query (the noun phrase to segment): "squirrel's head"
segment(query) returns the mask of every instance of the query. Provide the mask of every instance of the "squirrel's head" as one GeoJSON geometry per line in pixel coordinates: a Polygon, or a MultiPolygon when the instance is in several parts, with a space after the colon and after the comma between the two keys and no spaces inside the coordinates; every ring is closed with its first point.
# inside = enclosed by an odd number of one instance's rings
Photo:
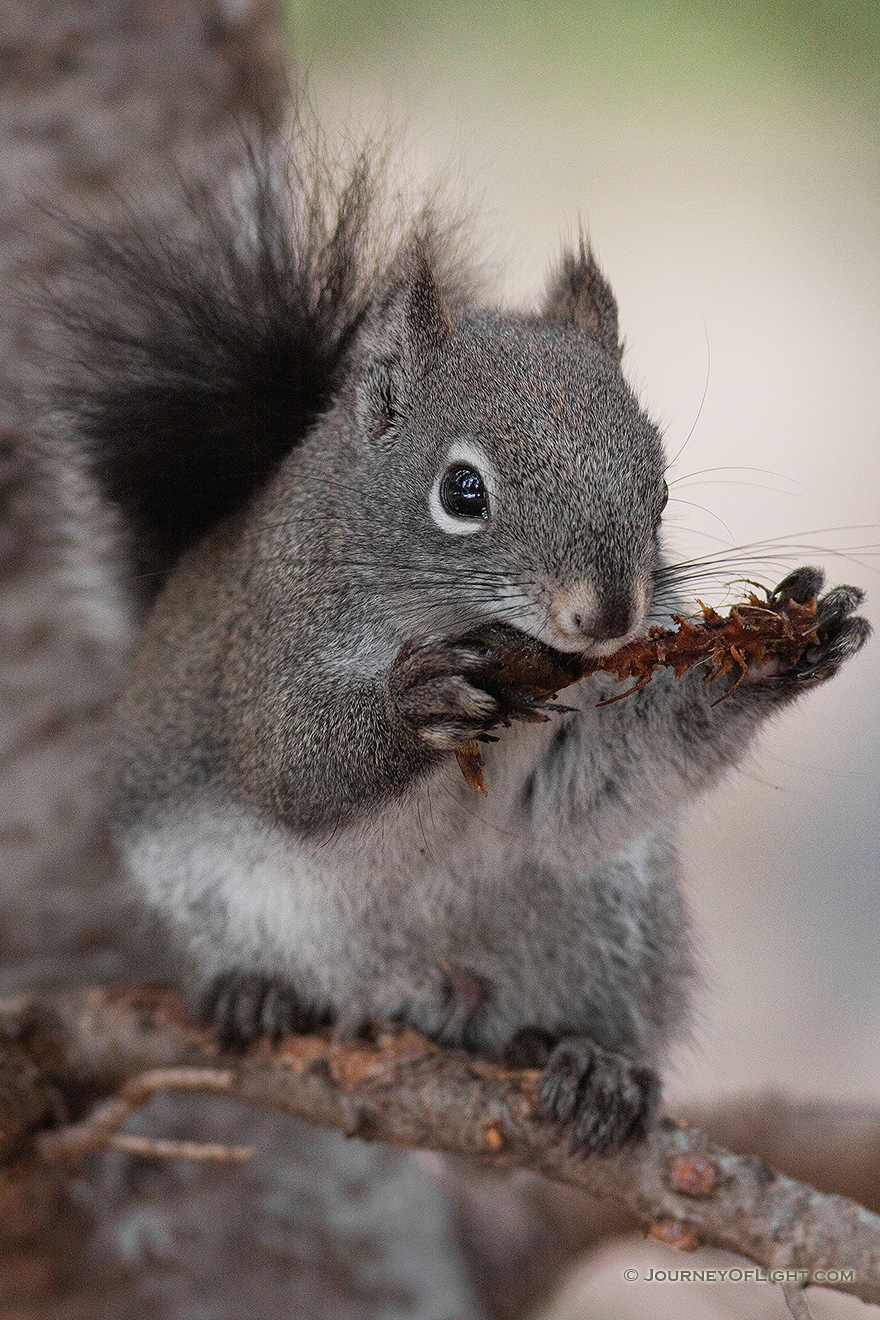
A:
{"type": "Polygon", "coordinates": [[[542,313],[531,315],[469,311],[452,316],[422,248],[416,244],[363,336],[350,417],[363,461],[362,512],[371,524],[377,564],[383,564],[415,610],[445,629],[494,616],[565,651],[611,652],[638,629],[649,607],[658,560],[658,530],[667,495],[661,439],[621,375],[616,303],[589,250],[567,255],[552,279],[542,313]]]}

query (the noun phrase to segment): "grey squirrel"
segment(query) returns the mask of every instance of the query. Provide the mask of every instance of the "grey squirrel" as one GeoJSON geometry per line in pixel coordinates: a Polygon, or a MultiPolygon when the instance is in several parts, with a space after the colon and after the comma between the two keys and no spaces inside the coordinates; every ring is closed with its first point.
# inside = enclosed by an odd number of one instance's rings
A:
{"type": "MultiPolygon", "coordinates": [[[[562,257],[538,311],[483,308],[468,287],[453,237],[423,211],[396,242],[377,238],[369,149],[341,182],[314,157],[280,167],[275,152],[257,147],[229,186],[191,193],[187,224],[175,235],[145,223],[84,237],[84,283],[64,313],[74,361],[61,394],[66,427],[123,524],[149,611],[119,712],[113,776],[113,827],[132,877],[188,948],[205,1009],[225,1045],[329,1022],[344,1033],[399,1020],[448,1045],[543,1069],[540,1102],[577,1148],[601,1155],[644,1133],[658,1107],[663,1057],[686,1022],[694,965],[675,849],[681,811],[739,761],[766,718],[832,673],[868,639],[856,588],[838,587],[821,598],[818,615],[830,639],[788,671],[750,671],[737,687],[696,670],[677,680],[666,670],[625,701],[597,708],[617,685],[605,674],[583,680],[564,694],[573,710],[553,716],[528,703],[508,729],[489,690],[493,659],[463,638],[481,623],[500,620],[562,652],[608,653],[679,606],[680,569],[664,557],[660,520],[667,497],[662,439],[622,376],[616,299],[586,245],[562,257]],[[480,800],[463,781],[452,753],[475,737],[485,737],[490,796],[480,800]]],[[[804,567],[776,590],[802,600],[821,589],[822,573],[804,567]]]]}

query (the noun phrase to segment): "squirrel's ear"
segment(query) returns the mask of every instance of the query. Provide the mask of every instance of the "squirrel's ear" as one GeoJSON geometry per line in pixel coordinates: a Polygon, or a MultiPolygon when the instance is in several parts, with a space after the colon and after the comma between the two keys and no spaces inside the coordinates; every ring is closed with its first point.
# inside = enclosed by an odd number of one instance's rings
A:
{"type": "Polygon", "coordinates": [[[566,252],[549,285],[543,310],[544,317],[550,321],[574,325],[595,342],[617,362],[622,357],[622,345],[619,339],[617,303],[610,286],[600,270],[590,249],[581,237],[578,253],[566,252]]]}
{"type": "Polygon", "coordinates": [[[406,406],[412,381],[421,377],[453,333],[453,322],[444,298],[435,278],[423,243],[417,237],[404,253],[385,295],[378,304],[364,332],[362,364],[356,403],[358,421],[370,439],[377,440],[391,429],[406,406]]]}

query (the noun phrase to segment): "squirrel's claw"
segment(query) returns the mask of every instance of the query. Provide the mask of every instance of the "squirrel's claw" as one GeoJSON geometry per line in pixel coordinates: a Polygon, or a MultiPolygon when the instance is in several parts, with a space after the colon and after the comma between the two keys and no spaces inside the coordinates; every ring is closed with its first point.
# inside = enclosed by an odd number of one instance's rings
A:
{"type": "Polygon", "coordinates": [[[784,578],[771,593],[770,600],[775,602],[781,600],[788,599],[802,605],[817,596],[825,581],[824,571],[815,566],[805,566],[795,570],[784,578]]]}
{"type": "Polygon", "coordinates": [[[304,1007],[293,988],[288,984],[260,974],[229,972],[215,978],[201,996],[198,1007],[199,1017],[210,1025],[219,1044],[231,1050],[243,1050],[254,1038],[263,1035],[275,1042],[291,1033],[312,1029],[322,1020],[313,1012],[304,1007]]]}
{"type": "Polygon", "coordinates": [[[505,714],[509,720],[518,720],[524,722],[547,722],[553,714],[575,713],[578,708],[553,701],[518,693],[512,694],[507,698],[505,714]]]}

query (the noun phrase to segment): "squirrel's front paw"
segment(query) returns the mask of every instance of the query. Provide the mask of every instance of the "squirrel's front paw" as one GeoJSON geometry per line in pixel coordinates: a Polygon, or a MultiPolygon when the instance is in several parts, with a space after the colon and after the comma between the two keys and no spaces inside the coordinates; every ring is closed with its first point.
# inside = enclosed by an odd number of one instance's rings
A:
{"type": "Polygon", "coordinates": [[[626,1057],[602,1049],[586,1037],[571,1037],[562,1040],[553,1050],[544,1069],[539,1094],[539,1102],[549,1116],[558,1122],[567,1136],[572,1150],[594,1155],[611,1154],[629,1142],[644,1136],[658,1108],[661,1091],[660,1079],[650,1067],[638,1065],[626,1057]]]}
{"type": "Polygon", "coordinates": [[[215,978],[200,998],[199,1011],[201,1018],[210,1025],[219,1043],[226,1048],[242,1049],[258,1036],[265,1035],[274,1042],[291,1033],[309,1030],[320,1024],[318,1016],[304,1007],[294,991],[288,984],[257,973],[227,972],[215,978]]]}
{"type": "Polygon", "coordinates": [[[499,666],[497,660],[466,645],[441,639],[410,639],[402,645],[389,671],[388,693],[397,716],[424,742],[439,751],[454,751],[489,729],[501,718],[498,702],[484,687],[499,666]]]}
{"type": "MultiPolygon", "coordinates": [[[[861,650],[871,634],[870,623],[854,612],[865,596],[860,588],[839,585],[818,598],[812,629],[818,636],[818,641],[806,649],[795,665],[768,667],[752,680],[787,696],[825,682],[835,674],[844,662],[861,650]]],[[[801,604],[817,596],[824,582],[824,574],[817,568],[803,567],[788,575],[773,592],[771,600],[787,598],[801,604]]]]}

